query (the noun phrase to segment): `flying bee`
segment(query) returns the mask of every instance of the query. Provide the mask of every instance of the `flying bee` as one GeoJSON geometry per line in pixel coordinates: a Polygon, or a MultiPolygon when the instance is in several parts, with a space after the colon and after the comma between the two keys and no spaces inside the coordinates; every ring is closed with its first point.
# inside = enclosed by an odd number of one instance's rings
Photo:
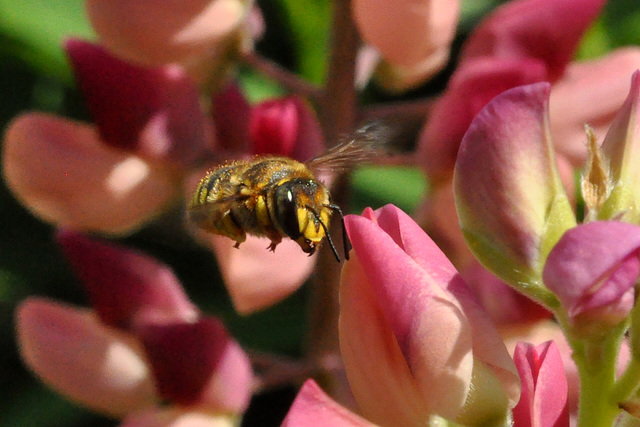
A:
{"type": "Polygon", "coordinates": [[[344,224],[343,214],[340,208],[332,203],[329,190],[316,176],[318,171],[338,172],[347,170],[357,163],[370,160],[380,154],[382,135],[379,125],[373,124],[356,131],[352,136],[322,155],[304,163],[286,157],[272,156],[257,156],[250,160],[241,160],[219,166],[209,171],[198,185],[189,206],[189,218],[199,227],[209,232],[231,238],[237,247],[246,240],[246,234],[265,236],[272,241],[268,248],[273,252],[283,237],[289,237],[297,243],[305,253],[312,255],[325,237],[338,262],[340,258],[329,232],[331,216],[335,213],[341,218],[345,259],[347,259],[350,246],[344,224]]]}

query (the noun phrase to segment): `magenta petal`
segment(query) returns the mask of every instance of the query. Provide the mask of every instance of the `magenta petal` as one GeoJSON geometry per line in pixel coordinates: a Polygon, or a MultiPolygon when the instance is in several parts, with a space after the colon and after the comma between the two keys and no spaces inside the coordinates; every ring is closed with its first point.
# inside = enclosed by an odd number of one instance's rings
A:
{"type": "Polygon", "coordinates": [[[252,151],[257,154],[272,154],[290,157],[300,161],[306,161],[320,153],[323,146],[323,139],[320,125],[315,114],[303,99],[296,96],[274,99],[262,102],[254,107],[251,114],[250,129],[251,140],[254,146],[252,151]]]}
{"type": "Polygon", "coordinates": [[[313,380],[309,379],[304,383],[292,405],[286,417],[280,427],[296,427],[300,426],[313,427],[318,427],[333,426],[338,427],[361,426],[372,426],[374,425],[356,415],[340,405],[330,398],[313,380]]]}
{"type": "Polygon", "coordinates": [[[127,248],[95,239],[70,231],[60,231],[57,236],[59,244],[75,269],[87,291],[92,304],[98,313],[102,321],[109,325],[126,329],[131,327],[141,319],[161,319],[168,320],[177,319],[188,320],[197,317],[197,308],[190,303],[178,280],[169,268],[148,256],[127,248]]]}
{"type": "Polygon", "coordinates": [[[186,74],[177,65],[160,68],[147,68],[130,64],[114,57],[101,47],[87,42],[73,39],[67,41],[65,46],[73,66],[88,107],[97,123],[102,137],[107,144],[134,152],[146,157],[187,165],[202,155],[209,141],[205,128],[203,113],[200,106],[197,88],[186,74]]]}
{"type": "Polygon", "coordinates": [[[219,92],[212,96],[212,113],[215,125],[216,141],[220,146],[228,150],[238,152],[245,152],[249,144],[249,122],[251,114],[251,107],[249,103],[245,98],[237,84],[231,82],[219,92]]]}
{"type": "Polygon", "coordinates": [[[176,403],[186,405],[196,405],[214,412],[242,412],[246,407],[251,395],[252,375],[249,360],[239,346],[229,335],[222,324],[214,318],[202,318],[194,323],[181,322],[171,323],[148,323],[140,325],[137,333],[145,348],[160,393],[164,398],[176,403]]]}
{"type": "Polygon", "coordinates": [[[510,2],[498,8],[476,28],[464,46],[462,54],[463,61],[477,56],[494,56],[504,58],[519,59],[528,58],[541,60],[546,64],[550,80],[557,80],[571,59],[584,33],[596,17],[605,1],[600,0],[520,0],[510,2]]]}
{"type": "Polygon", "coordinates": [[[640,226],[614,221],[599,221],[580,225],[567,231],[551,251],[543,271],[543,278],[546,286],[553,291],[572,317],[590,310],[609,307],[615,312],[607,314],[618,321],[627,315],[633,304],[633,299],[628,299],[629,291],[632,290],[640,272],[640,226]]]}
{"type": "Polygon", "coordinates": [[[559,350],[553,341],[548,341],[538,346],[519,342],[515,349],[514,358],[522,383],[522,397],[518,404],[513,410],[513,414],[515,425],[522,426],[569,426],[568,395],[568,387],[563,364],[559,350]]]}
{"type": "Polygon", "coordinates": [[[464,63],[454,74],[443,97],[435,105],[420,138],[420,144],[418,154],[421,163],[431,177],[436,179],[449,176],[456,160],[459,147],[465,133],[476,114],[493,98],[507,89],[544,80],[546,76],[544,65],[540,61],[529,59],[512,60],[495,58],[478,58],[464,63]]]}

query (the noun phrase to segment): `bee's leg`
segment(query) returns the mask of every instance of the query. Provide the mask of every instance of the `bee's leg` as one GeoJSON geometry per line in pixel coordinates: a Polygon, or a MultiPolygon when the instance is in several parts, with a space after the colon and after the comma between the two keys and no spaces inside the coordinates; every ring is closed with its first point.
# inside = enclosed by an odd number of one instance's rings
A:
{"type": "Polygon", "coordinates": [[[272,233],[267,233],[267,236],[271,241],[270,245],[266,248],[272,252],[274,252],[277,246],[282,240],[281,236],[276,232],[272,233]]]}

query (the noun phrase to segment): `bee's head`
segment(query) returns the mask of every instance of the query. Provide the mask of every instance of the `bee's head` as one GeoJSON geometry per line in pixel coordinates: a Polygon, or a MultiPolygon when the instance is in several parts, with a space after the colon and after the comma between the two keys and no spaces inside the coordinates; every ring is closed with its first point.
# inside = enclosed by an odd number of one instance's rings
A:
{"type": "MultiPolygon", "coordinates": [[[[275,192],[275,216],[277,224],[288,237],[297,242],[305,253],[312,255],[322,240],[326,237],[335,256],[340,262],[340,258],[331,239],[328,228],[331,215],[335,211],[341,213],[337,206],[330,204],[328,190],[321,184],[309,179],[295,178],[279,185],[275,192]]],[[[345,258],[348,258],[348,244],[345,240],[345,258]]],[[[343,229],[345,239],[346,233],[343,229]]]]}

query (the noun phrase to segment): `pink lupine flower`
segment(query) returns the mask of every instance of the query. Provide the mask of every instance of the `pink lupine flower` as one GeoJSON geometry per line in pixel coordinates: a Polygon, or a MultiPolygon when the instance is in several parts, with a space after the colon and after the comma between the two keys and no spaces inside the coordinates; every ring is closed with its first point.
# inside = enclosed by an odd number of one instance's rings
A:
{"type": "Polygon", "coordinates": [[[443,68],[449,57],[451,43],[455,34],[460,5],[458,1],[428,0],[414,0],[400,3],[392,1],[372,2],[357,0],[351,3],[355,22],[364,41],[375,48],[385,62],[379,68],[379,82],[383,87],[394,90],[404,90],[416,86],[443,68]]]}
{"type": "Polygon", "coordinates": [[[563,363],[558,349],[553,341],[549,341],[537,346],[521,342],[515,347],[514,361],[518,370],[522,384],[522,392],[520,400],[513,410],[514,425],[519,427],[534,426],[552,426],[556,427],[569,426],[569,415],[567,394],[568,390],[563,363]]]}
{"type": "Polygon", "coordinates": [[[196,412],[200,410],[222,415],[241,412],[246,408],[251,392],[252,375],[248,358],[217,319],[203,315],[189,302],[176,278],[169,269],[151,258],[128,249],[90,239],[72,232],[61,232],[59,236],[60,243],[89,292],[95,312],[39,298],[28,299],[17,310],[18,339],[23,358],[29,367],[49,385],[72,400],[98,411],[119,417],[152,411],[162,399],[176,405],[187,405],[196,412]]]}
{"type": "Polygon", "coordinates": [[[578,226],[566,232],[550,253],[545,265],[543,277],[546,286],[556,294],[572,321],[581,325],[609,329],[627,317],[634,303],[634,287],[640,272],[640,226],[614,221],[597,221],[578,226]]]}
{"type": "Polygon", "coordinates": [[[347,216],[346,223],[354,249],[353,259],[344,267],[340,298],[340,347],[351,389],[363,415],[377,424],[422,425],[433,413],[460,422],[466,420],[491,419],[503,416],[518,400],[518,379],[511,360],[491,322],[476,302],[452,265],[423,231],[406,215],[391,204],[375,212],[367,209],[362,216],[347,216]],[[485,379],[472,385],[472,377],[485,379]]]}

